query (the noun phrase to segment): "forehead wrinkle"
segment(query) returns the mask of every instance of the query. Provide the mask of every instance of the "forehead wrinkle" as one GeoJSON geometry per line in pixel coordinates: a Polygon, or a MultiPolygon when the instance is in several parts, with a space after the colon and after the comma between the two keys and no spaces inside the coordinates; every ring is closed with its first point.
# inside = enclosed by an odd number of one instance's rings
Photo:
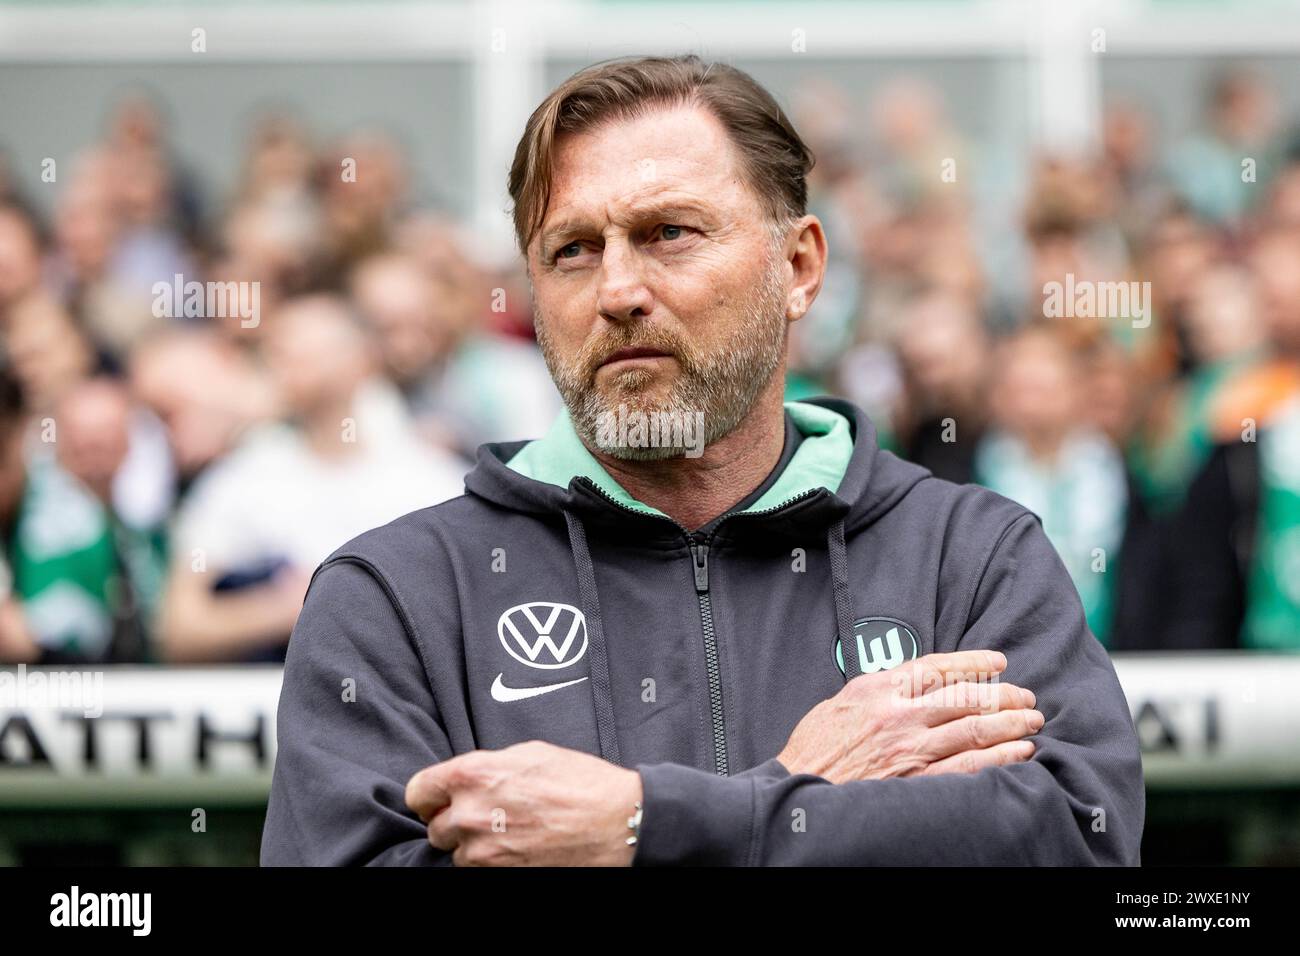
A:
{"type": "MultiPolygon", "coordinates": [[[[607,206],[603,213],[603,220],[612,225],[628,227],[645,218],[663,217],[670,218],[680,214],[697,215],[712,220],[716,214],[704,203],[690,198],[678,198],[661,201],[643,201],[621,207],[616,204],[607,206]]],[[[543,241],[572,232],[582,232],[590,227],[590,217],[579,214],[566,217],[545,229],[542,234],[543,241]]]]}
{"type": "MultiPolygon", "coordinates": [[[[630,197],[646,197],[677,191],[701,212],[709,213],[707,197],[746,183],[736,148],[717,117],[705,108],[687,107],[685,112],[703,119],[707,132],[693,131],[687,149],[674,152],[669,144],[658,141],[643,158],[656,162],[658,181],[621,194],[607,205],[603,215],[606,220],[617,221],[611,210],[630,197]],[[699,190],[693,193],[689,190],[690,180],[698,177],[699,190]],[[695,154],[688,150],[700,146],[708,147],[703,154],[695,154]]],[[[630,167],[615,168],[615,176],[610,177],[607,169],[588,162],[588,158],[602,153],[596,144],[600,137],[615,134],[621,126],[636,124],[651,114],[643,114],[577,133],[567,134],[557,146],[557,161],[552,183],[551,199],[537,234],[542,244],[562,233],[589,226],[590,216],[583,210],[564,215],[564,211],[576,205],[573,197],[556,204],[557,184],[568,186],[566,191],[580,200],[583,187],[593,182],[611,181],[616,185],[640,174],[634,172],[636,161],[630,167]]],[[[627,217],[642,214],[649,210],[628,208],[627,217]]],[[[666,109],[670,113],[683,111],[681,106],[666,109]]]]}

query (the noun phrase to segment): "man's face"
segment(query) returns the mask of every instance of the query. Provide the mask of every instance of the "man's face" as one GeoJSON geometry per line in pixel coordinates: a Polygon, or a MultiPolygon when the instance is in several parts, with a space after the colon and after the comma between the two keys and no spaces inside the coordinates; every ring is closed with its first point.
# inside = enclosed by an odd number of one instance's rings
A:
{"type": "Polygon", "coordinates": [[[413,263],[378,263],[363,268],[353,287],[353,297],[358,310],[374,331],[384,361],[391,376],[401,384],[415,381],[436,363],[449,344],[450,335],[435,313],[435,287],[413,263]]]}
{"type": "Polygon", "coordinates": [[[741,421],[784,360],[787,300],[792,269],[773,239],[768,215],[743,177],[737,152],[720,122],[704,109],[682,107],[655,110],[635,119],[613,121],[586,132],[562,137],[557,146],[550,204],[528,254],[539,345],[580,436],[618,458],[674,458],[681,448],[613,448],[598,440],[602,415],[618,416],[620,404],[630,412],[674,412],[702,418],[705,443],[723,437],[741,421]]]}
{"type": "Polygon", "coordinates": [[[1003,427],[1028,440],[1065,434],[1080,418],[1080,407],[1077,369],[1073,366],[1070,353],[1060,344],[1037,335],[1031,335],[1005,344],[999,354],[993,398],[994,413],[1003,427]]]}
{"type": "Polygon", "coordinates": [[[1251,258],[1263,323],[1273,343],[1288,352],[1300,351],[1300,264],[1300,239],[1289,233],[1276,233],[1261,240],[1253,252],[1251,258]]]}
{"type": "Polygon", "coordinates": [[[348,318],[334,302],[319,297],[288,304],[270,323],[263,347],[263,359],[287,415],[294,420],[304,421],[325,413],[332,414],[339,404],[348,402],[367,371],[364,339],[351,326],[348,318]]]}
{"type": "Polygon", "coordinates": [[[58,460],[63,467],[103,499],[111,494],[113,479],[124,461],[129,450],[129,426],[130,406],[122,387],[101,382],[89,382],[78,386],[62,399],[58,408],[58,418],[61,427],[57,448],[58,460]]]}

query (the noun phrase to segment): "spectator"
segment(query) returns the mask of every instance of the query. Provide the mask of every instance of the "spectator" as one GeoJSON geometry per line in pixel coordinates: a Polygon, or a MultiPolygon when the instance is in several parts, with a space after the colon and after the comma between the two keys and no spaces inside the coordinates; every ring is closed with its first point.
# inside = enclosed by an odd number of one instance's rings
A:
{"type": "Polygon", "coordinates": [[[1111,613],[1110,563],[1117,561],[1126,518],[1127,492],[1123,459],[1105,435],[1083,423],[1082,364],[1056,329],[1039,323],[1018,332],[998,347],[991,390],[992,428],[979,442],[975,463],[976,480],[1036,513],[1076,584],[1092,631],[1105,645],[1111,613]]]}
{"type": "Polygon", "coordinates": [[[272,416],[274,400],[267,382],[259,375],[248,356],[225,337],[211,328],[174,329],[139,346],[132,355],[131,380],[136,397],[161,421],[177,476],[173,497],[182,499],[202,472],[228,453],[249,427],[272,416]]]}
{"type": "Polygon", "coordinates": [[[322,155],[317,171],[317,180],[321,187],[323,207],[323,259],[320,277],[322,284],[329,287],[341,282],[362,259],[391,247],[394,243],[397,221],[406,208],[408,183],[406,169],[399,150],[387,136],[372,131],[347,135],[322,155]]]}
{"type": "Polygon", "coordinates": [[[4,335],[4,343],[10,364],[24,394],[31,413],[38,417],[50,415],[63,395],[98,368],[98,358],[90,342],[70,317],[51,296],[42,293],[26,298],[12,310],[4,335]]]}
{"type": "Polygon", "coordinates": [[[1203,129],[1175,147],[1169,155],[1167,173],[1175,189],[1198,215],[1223,226],[1237,226],[1250,207],[1261,183],[1267,183],[1275,160],[1276,104],[1272,92],[1251,72],[1233,68],[1215,79],[1210,89],[1203,129]],[[1254,178],[1243,175],[1243,163],[1246,159],[1255,163],[1254,178]]]}
{"type": "Polygon", "coordinates": [[[987,420],[985,390],[989,357],[988,338],[977,311],[963,298],[946,291],[932,291],[917,297],[904,312],[897,344],[905,379],[902,401],[896,413],[898,443],[904,456],[930,469],[938,477],[962,483],[973,480],[975,450],[987,420]]]}
{"type": "MultiPolygon", "coordinates": [[[[1147,410],[1146,434],[1135,445],[1131,457],[1144,499],[1156,515],[1167,515],[1178,507],[1193,477],[1204,463],[1213,445],[1223,439],[1223,415],[1215,411],[1241,375],[1258,366],[1265,339],[1251,276],[1238,266],[1222,262],[1188,277],[1187,303],[1181,322],[1186,374],[1167,381],[1147,410]]],[[[1240,427],[1239,422],[1229,430],[1234,434],[1240,427]]]]}
{"type": "Polygon", "coordinates": [[[360,532],[462,492],[462,462],[431,448],[393,421],[390,408],[373,413],[363,407],[364,386],[377,365],[371,341],[339,299],[317,295],[290,301],[269,321],[264,342],[266,366],[282,407],[283,421],[254,428],[233,451],[204,471],[179,513],[160,626],[160,638],[165,658],[175,661],[281,659],[312,570],[337,547],[360,532]]]}
{"type": "Polygon", "coordinates": [[[41,426],[42,437],[55,453],[29,456],[22,497],[9,546],[14,588],[30,630],[43,650],[43,662],[141,661],[147,654],[144,618],[158,588],[161,566],[161,538],[126,525],[115,511],[112,494],[114,479],[125,461],[129,447],[129,403],[121,386],[103,378],[75,384],[57,400],[52,416],[41,426]]]}
{"type": "Polygon", "coordinates": [[[560,400],[537,348],[481,331],[479,318],[489,294],[484,284],[465,283],[470,264],[463,262],[458,283],[443,275],[430,275],[414,258],[401,254],[385,254],[365,260],[354,273],[350,287],[359,312],[374,332],[386,374],[395,383],[422,433],[438,444],[469,457],[482,442],[515,439],[544,432],[559,411],[560,400]]]}

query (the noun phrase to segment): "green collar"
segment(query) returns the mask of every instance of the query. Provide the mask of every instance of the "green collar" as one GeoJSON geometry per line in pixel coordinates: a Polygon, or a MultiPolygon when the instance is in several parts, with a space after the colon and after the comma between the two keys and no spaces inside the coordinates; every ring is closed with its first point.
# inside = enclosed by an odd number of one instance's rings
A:
{"type": "MultiPolygon", "coordinates": [[[[751,512],[769,509],[819,486],[835,493],[843,479],[853,450],[849,421],[839,413],[823,407],[802,402],[787,402],[784,406],[804,438],[784,471],[768,491],[744,511],[751,512]]],[[[528,478],[566,488],[574,477],[586,477],[611,498],[628,508],[663,517],[664,513],[635,499],[613,479],[582,442],[572,425],[566,410],[562,410],[545,436],[527,443],[507,464],[509,468],[528,478]]]]}

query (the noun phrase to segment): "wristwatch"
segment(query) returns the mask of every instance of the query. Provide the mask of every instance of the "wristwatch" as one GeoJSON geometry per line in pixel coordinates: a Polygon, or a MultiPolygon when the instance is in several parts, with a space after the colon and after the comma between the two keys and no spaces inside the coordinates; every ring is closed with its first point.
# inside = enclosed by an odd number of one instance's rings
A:
{"type": "Polygon", "coordinates": [[[632,835],[626,839],[626,845],[633,846],[637,844],[640,834],[640,829],[642,820],[643,810],[641,801],[635,801],[635,814],[629,817],[627,823],[628,829],[632,831],[632,835]]]}

